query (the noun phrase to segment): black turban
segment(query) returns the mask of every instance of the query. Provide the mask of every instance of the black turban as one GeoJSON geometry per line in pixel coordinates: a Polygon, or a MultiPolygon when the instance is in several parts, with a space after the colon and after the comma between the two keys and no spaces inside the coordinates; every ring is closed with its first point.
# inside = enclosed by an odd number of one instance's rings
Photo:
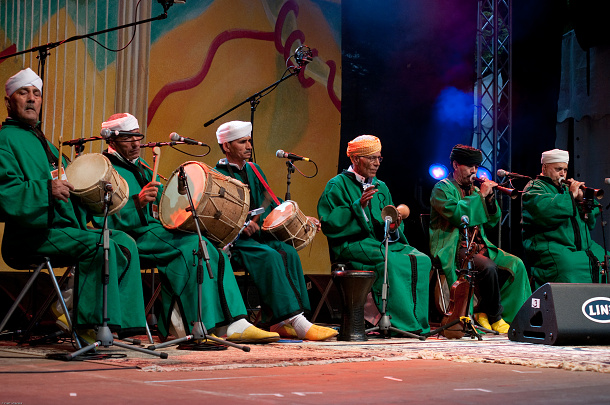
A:
{"type": "Polygon", "coordinates": [[[452,150],[450,157],[451,162],[455,160],[458,164],[469,166],[478,166],[482,163],[483,159],[482,152],[478,149],[473,148],[462,145],[456,145],[452,150]]]}

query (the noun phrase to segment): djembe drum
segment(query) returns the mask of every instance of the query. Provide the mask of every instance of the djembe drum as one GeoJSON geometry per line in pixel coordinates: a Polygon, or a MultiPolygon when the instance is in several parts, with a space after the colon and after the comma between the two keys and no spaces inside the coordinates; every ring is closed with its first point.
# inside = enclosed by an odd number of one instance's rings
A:
{"type": "Polygon", "coordinates": [[[365,330],[364,313],[364,306],[369,292],[375,279],[375,272],[371,271],[357,270],[346,270],[343,266],[332,272],[333,280],[339,289],[342,299],[343,305],[341,325],[339,334],[336,340],[347,341],[367,341],[365,330]]]}

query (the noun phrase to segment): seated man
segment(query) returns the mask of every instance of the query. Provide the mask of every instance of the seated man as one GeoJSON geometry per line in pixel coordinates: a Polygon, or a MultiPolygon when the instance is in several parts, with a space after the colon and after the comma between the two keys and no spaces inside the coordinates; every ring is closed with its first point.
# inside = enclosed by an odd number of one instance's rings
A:
{"type": "MultiPolygon", "coordinates": [[[[11,77],[6,83],[6,102],[8,117],[0,130],[0,207],[3,219],[6,223],[2,247],[3,256],[17,258],[39,255],[79,262],[75,274],[73,305],[73,325],[75,329],[87,329],[102,324],[102,273],[104,261],[104,251],[99,243],[101,239],[101,231],[87,229],[86,212],[69,194],[74,188],[65,178],[64,173],[58,174],[58,149],[42,134],[38,119],[42,101],[42,81],[29,67],[11,77]]],[[[126,233],[116,231],[110,237],[108,300],[108,326],[122,337],[144,333],[146,324],[139,258],[131,253],[136,251],[135,242],[126,233]]]]}
{"type": "Polygon", "coordinates": [[[477,170],[483,159],[481,151],[472,147],[458,144],[453,149],[450,156],[451,165],[453,170],[448,177],[438,182],[434,187],[431,194],[430,235],[430,248],[432,257],[440,263],[450,286],[457,280],[456,270],[466,268],[469,258],[473,259],[477,294],[479,298],[478,311],[475,315],[477,322],[485,328],[504,333],[508,333],[510,323],[527,298],[531,295],[527,274],[522,260],[499,249],[488,240],[485,234],[484,226],[495,226],[501,218],[501,212],[492,190],[498,184],[490,180],[482,182],[480,188],[473,184],[477,170]],[[475,242],[467,258],[464,226],[468,227],[469,242],[475,242]],[[468,223],[464,224],[462,218],[468,216],[468,223]]]}
{"type": "Polygon", "coordinates": [[[251,132],[251,122],[232,121],[221,125],[216,132],[218,143],[226,157],[217,163],[216,168],[219,172],[237,179],[250,187],[250,210],[265,207],[264,213],[252,219],[235,243],[232,249],[236,262],[247,270],[260,294],[265,320],[272,324],[271,331],[277,331],[282,337],[303,339],[315,341],[324,340],[337,335],[337,330],[312,324],[304,317],[304,312],[310,310],[308,294],[299,256],[295,249],[290,244],[276,240],[270,235],[261,232],[260,227],[266,217],[280,203],[269,187],[262,169],[256,164],[246,162],[252,155],[251,132]],[[277,202],[270,202],[272,196],[277,202]]]}
{"type": "Polygon", "coordinates": [[[176,304],[182,316],[182,323],[188,332],[192,323],[198,321],[199,310],[206,329],[228,325],[227,332],[227,340],[234,342],[249,343],[267,343],[279,340],[279,334],[261,330],[246,321],[246,309],[228,258],[204,237],[209,255],[214,278],[210,280],[204,263],[204,278],[202,286],[202,304],[201,309],[197,307],[198,297],[198,287],[196,274],[198,261],[193,252],[199,251],[199,236],[195,234],[165,229],[158,218],[158,209],[163,187],[157,178],[152,180],[152,171],[149,166],[140,156],[140,141],[143,136],[139,132],[138,120],[130,113],[112,115],[106,122],[102,123],[102,129],[132,133],[133,135],[111,136],[108,141],[109,147],[105,153],[119,174],[127,181],[131,197],[124,207],[117,213],[109,217],[109,228],[125,231],[135,239],[140,259],[152,261],[162,275],[162,302],[163,307],[158,328],[163,337],[168,336],[171,314],[176,304]]]}
{"type": "Polygon", "coordinates": [[[600,207],[591,196],[585,202],[583,191],[584,183],[571,179],[564,183],[568,170],[569,152],[557,149],[541,153],[542,173],[526,185],[522,199],[522,229],[523,243],[527,260],[531,265],[531,271],[537,287],[547,282],[578,283],[600,282],[600,276],[606,253],[602,247],[591,239],[590,231],[595,225],[597,217],[600,213],[600,207]]]}
{"type": "MultiPolygon", "coordinates": [[[[385,233],[384,219],[381,212],[384,207],[393,204],[391,195],[385,183],[376,177],[381,161],[381,143],[378,138],[370,135],[362,135],[348,143],[347,153],[353,165],[329,181],[318,203],[318,214],[332,254],[336,260],[350,261],[355,269],[376,271],[377,277],[373,287],[374,296],[377,306],[381,309],[381,295],[384,275],[385,251],[384,245],[385,233]]],[[[388,283],[391,287],[389,292],[386,313],[390,315],[392,326],[404,331],[425,333],[429,332],[428,317],[428,291],[431,262],[427,256],[409,245],[404,234],[400,213],[399,218],[390,236],[388,259],[388,283]]]]}

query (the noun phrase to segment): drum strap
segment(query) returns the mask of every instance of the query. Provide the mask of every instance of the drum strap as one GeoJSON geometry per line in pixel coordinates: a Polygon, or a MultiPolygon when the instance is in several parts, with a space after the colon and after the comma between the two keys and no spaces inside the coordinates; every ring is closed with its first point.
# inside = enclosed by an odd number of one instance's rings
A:
{"type": "Polygon", "coordinates": [[[260,181],[263,185],[265,189],[270,195],[274,201],[279,207],[280,203],[278,199],[273,192],[256,167],[252,162],[248,162],[248,163],[260,181]]]}

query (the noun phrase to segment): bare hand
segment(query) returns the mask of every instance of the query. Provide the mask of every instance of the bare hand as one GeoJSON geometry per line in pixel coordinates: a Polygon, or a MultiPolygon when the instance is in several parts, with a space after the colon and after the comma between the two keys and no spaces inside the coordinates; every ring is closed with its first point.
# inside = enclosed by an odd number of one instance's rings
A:
{"type": "Polygon", "coordinates": [[[499,185],[495,182],[491,180],[487,180],[482,183],[480,187],[481,195],[484,197],[486,197],[492,193],[493,193],[493,188],[499,185]]]}
{"type": "Polygon", "coordinates": [[[74,186],[65,180],[56,179],[52,181],[51,186],[51,193],[54,198],[66,202],[69,200],[70,195],[70,191],[74,191],[74,186]]]}
{"type": "Polygon", "coordinates": [[[248,237],[254,234],[260,230],[260,228],[258,224],[255,220],[251,220],[247,227],[245,229],[244,227],[243,233],[248,237]]]}
{"type": "Polygon", "coordinates": [[[582,201],[584,196],[583,192],[580,188],[582,185],[583,187],[585,183],[576,181],[574,179],[570,179],[569,191],[571,192],[575,200],[580,201],[582,201]]]}
{"type": "Polygon", "coordinates": [[[321,231],[321,224],[319,220],[317,218],[313,217],[307,217],[307,220],[316,227],[316,231],[319,232],[321,231]]]}
{"type": "Polygon", "coordinates": [[[376,187],[370,187],[365,191],[364,191],[360,199],[360,205],[364,208],[368,205],[373,196],[378,190],[376,187]]]}
{"type": "Polygon", "coordinates": [[[144,208],[147,204],[156,200],[158,192],[158,187],[162,184],[155,181],[151,181],[139,192],[138,199],[140,208],[144,208]]]}

